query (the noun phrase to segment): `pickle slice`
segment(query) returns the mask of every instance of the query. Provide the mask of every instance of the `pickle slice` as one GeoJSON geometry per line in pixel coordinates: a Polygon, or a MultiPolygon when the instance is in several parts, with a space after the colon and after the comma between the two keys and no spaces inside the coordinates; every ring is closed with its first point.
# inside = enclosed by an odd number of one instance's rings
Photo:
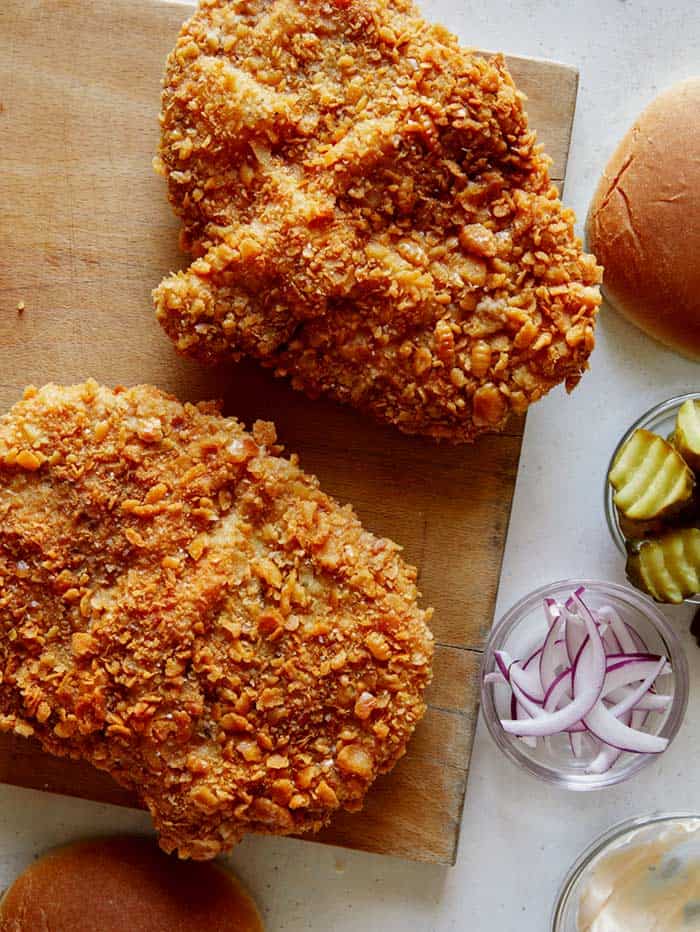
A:
{"type": "Polygon", "coordinates": [[[655,537],[663,533],[669,529],[665,520],[661,518],[656,518],[645,520],[634,520],[627,517],[617,508],[617,518],[620,530],[626,541],[640,541],[655,537]]]}
{"type": "Polygon", "coordinates": [[[668,515],[682,508],[692,497],[695,482],[693,473],[678,452],[667,441],[645,429],[640,428],[634,432],[616,456],[608,477],[616,493],[614,497],[615,504],[625,517],[635,520],[647,520],[668,515]]]}
{"type": "Polygon", "coordinates": [[[668,531],[658,538],[645,541],[635,546],[627,561],[627,575],[631,582],[638,588],[650,595],[657,601],[667,603],[680,603],[687,597],[700,592],[700,528],[686,528],[668,531]]]}
{"type": "Polygon", "coordinates": [[[673,444],[686,462],[693,470],[700,471],[700,401],[688,400],[679,407],[673,439],[673,444]]]}
{"type": "Polygon", "coordinates": [[[700,527],[700,504],[696,494],[678,510],[669,515],[645,520],[636,520],[628,518],[618,508],[616,511],[619,528],[625,540],[631,543],[658,537],[667,531],[673,529],[700,527]]]}

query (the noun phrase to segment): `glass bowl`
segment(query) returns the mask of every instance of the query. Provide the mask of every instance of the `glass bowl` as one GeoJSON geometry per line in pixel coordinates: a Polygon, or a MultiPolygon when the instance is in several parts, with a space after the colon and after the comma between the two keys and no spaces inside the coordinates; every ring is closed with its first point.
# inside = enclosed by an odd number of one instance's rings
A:
{"type": "Polygon", "coordinates": [[[560,890],[552,917],[551,932],[578,932],[578,913],[581,896],[592,873],[602,858],[616,850],[622,850],[630,841],[634,844],[655,841],[665,832],[682,822],[689,823],[688,827],[700,833],[700,813],[682,813],[657,813],[627,820],[609,830],[593,842],[579,857],[569,872],[560,890]]]}
{"type": "MultiPolygon", "coordinates": [[[[692,392],[673,397],[659,404],[645,412],[638,420],[634,422],[620,440],[610,460],[605,476],[604,502],[606,519],[610,533],[618,549],[626,559],[627,553],[625,539],[620,528],[617,511],[613,501],[614,491],[607,478],[613,463],[620,449],[636,429],[645,428],[661,436],[665,439],[671,434],[675,426],[675,421],[678,410],[686,400],[700,400],[700,392],[692,392]]],[[[686,603],[700,605],[700,594],[685,599],[686,603]]]]}
{"type": "Polygon", "coordinates": [[[542,605],[545,595],[563,601],[580,585],[586,587],[585,602],[596,611],[605,604],[615,607],[624,620],[630,623],[645,640],[651,652],[663,654],[671,661],[672,673],[658,678],[659,690],[674,697],[664,712],[650,714],[645,729],[672,741],[681,725],[688,701],[689,677],[686,656],[677,636],[653,601],[633,588],[605,581],[583,580],[564,580],[541,587],[517,602],[492,629],[483,655],[481,671],[481,704],[486,725],[493,739],[504,754],[524,770],[550,783],[567,789],[583,791],[599,789],[626,780],[659,755],[623,753],[610,770],[602,774],[588,774],[584,771],[595,755],[596,747],[585,738],[583,754],[576,759],[571,752],[568,739],[564,734],[538,740],[536,748],[531,748],[519,738],[503,731],[499,718],[510,718],[509,690],[506,685],[484,683],[484,676],[495,669],[494,651],[505,650],[514,658],[528,657],[543,640],[548,628],[542,605]]]}

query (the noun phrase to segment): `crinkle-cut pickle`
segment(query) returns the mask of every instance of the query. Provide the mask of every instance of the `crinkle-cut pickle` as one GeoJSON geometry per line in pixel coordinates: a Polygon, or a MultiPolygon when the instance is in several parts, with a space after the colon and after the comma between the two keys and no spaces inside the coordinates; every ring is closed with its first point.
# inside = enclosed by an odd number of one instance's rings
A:
{"type": "MultiPolygon", "coordinates": [[[[648,539],[659,535],[669,529],[668,523],[662,518],[656,518],[644,520],[636,520],[628,518],[617,508],[617,518],[620,530],[626,541],[639,541],[648,539]]],[[[678,519],[685,517],[682,514],[678,519]]]]}
{"type": "Polygon", "coordinates": [[[681,405],[678,411],[672,443],[691,469],[700,472],[700,401],[689,399],[681,405]]]}
{"type": "Polygon", "coordinates": [[[614,498],[615,504],[625,517],[635,520],[647,520],[672,514],[682,508],[692,498],[695,482],[693,473],[675,448],[662,438],[645,429],[640,428],[634,431],[615,458],[608,479],[616,491],[614,498]]]}
{"type": "Polygon", "coordinates": [[[628,577],[635,586],[652,596],[656,601],[670,603],[680,603],[686,598],[700,591],[700,529],[696,528],[670,530],[658,538],[646,541],[636,546],[628,558],[626,568],[628,577]]]}

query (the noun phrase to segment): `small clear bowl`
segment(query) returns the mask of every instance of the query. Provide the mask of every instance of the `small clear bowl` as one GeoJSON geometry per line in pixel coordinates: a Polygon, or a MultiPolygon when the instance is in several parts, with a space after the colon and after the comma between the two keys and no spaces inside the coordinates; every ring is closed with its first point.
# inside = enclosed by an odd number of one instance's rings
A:
{"type": "Polygon", "coordinates": [[[560,890],[553,913],[550,932],[578,932],[578,913],[581,896],[592,872],[603,857],[615,850],[622,850],[627,843],[635,844],[655,841],[666,831],[681,822],[686,823],[695,831],[700,832],[700,812],[679,812],[675,813],[658,813],[629,819],[615,826],[594,841],[580,856],[570,870],[560,890]]]}
{"type": "Polygon", "coordinates": [[[668,739],[670,743],[677,733],[683,720],[688,700],[689,680],[687,659],[677,636],[653,601],[633,588],[609,582],[577,579],[555,582],[535,590],[515,604],[492,629],[483,656],[481,670],[481,704],[485,722],[493,739],[504,754],[524,770],[550,783],[570,790],[585,791],[607,787],[628,779],[659,755],[623,753],[610,770],[602,774],[586,774],[586,768],[596,754],[595,745],[585,736],[583,754],[577,758],[572,755],[567,735],[537,740],[536,748],[531,748],[519,738],[504,731],[499,718],[510,718],[509,691],[506,685],[484,683],[484,676],[495,669],[494,651],[505,650],[514,658],[528,657],[543,641],[548,628],[543,609],[543,599],[548,595],[562,602],[579,586],[585,586],[584,601],[594,610],[610,604],[639,632],[651,652],[665,655],[671,663],[672,673],[658,678],[659,692],[673,696],[672,701],[663,712],[650,714],[645,729],[668,739]]]}
{"type": "MultiPolygon", "coordinates": [[[[677,413],[681,405],[688,400],[700,400],[700,392],[691,392],[686,394],[673,397],[657,405],[646,412],[636,421],[630,427],[620,440],[610,460],[605,476],[604,503],[606,519],[610,533],[618,549],[626,559],[627,553],[625,538],[621,531],[616,507],[613,500],[614,491],[607,478],[613,463],[619,451],[636,429],[644,428],[661,436],[665,439],[673,432],[677,413]]],[[[700,604],[700,594],[685,599],[685,603],[700,604]]]]}

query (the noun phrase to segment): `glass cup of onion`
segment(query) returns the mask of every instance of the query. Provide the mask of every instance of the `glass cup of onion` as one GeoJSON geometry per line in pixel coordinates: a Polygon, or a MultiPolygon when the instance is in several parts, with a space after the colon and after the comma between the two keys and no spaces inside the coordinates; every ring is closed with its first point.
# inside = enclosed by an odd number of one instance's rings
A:
{"type": "Polygon", "coordinates": [[[672,813],[659,813],[631,818],[612,827],[585,849],[570,869],[560,889],[552,915],[551,932],[579,932],[579,906],[593,872],[603,859],[613,852],[622,850],[629,844],[654,843],[667,832],[677,826],[690,830],[700,831],[700,812],[676,812],[672,813]]]}
{"type": "Polygon", "coordinates": [[[654,760],[668,745],[680,728],[687,706],[689,682],[687,661],[679,639],[651,599],[629,587],[603,581],[563,580],[538,588],[515,604],[493,628],[483,655],[481,674],[481,703],[486,726],[499,748],[522,769],[550,783],[572,790],[593,790],[620,783],[654,760]]]}
{"type": "MultiPolygon", "coordinates": [[[[614,490],[608,480],[608,476],[618,452],[637,429],[644,428],[664,438],[668,437],[674,430],[678,409],[686,400],[700,400],[700,392],[690,392],[665,400],[647,411],[634,422],[621,438],[611,457],[605,476],[604,503],[606,520],[612,539],[623,557],[627,557],[626,541],[620,527],[618,513],[614,503],[614,490]]],[[[684,599],[686,603],[700,605],[700,594],[684,599]]]]}

